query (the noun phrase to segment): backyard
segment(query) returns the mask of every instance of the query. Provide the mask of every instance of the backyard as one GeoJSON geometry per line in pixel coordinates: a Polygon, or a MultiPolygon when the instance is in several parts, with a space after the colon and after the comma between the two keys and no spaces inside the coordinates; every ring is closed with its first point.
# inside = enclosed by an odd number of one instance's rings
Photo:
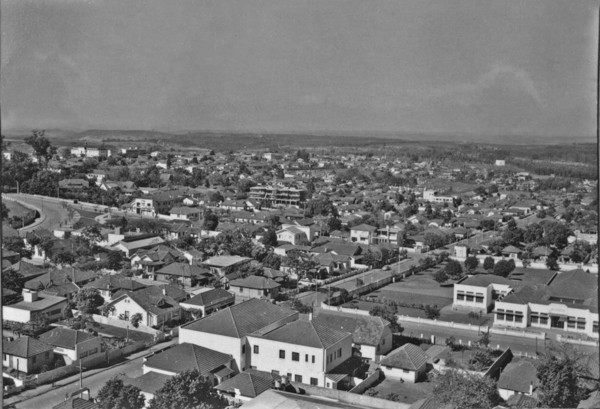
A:
{"type": "Polygon", "coordinates": [[[378,398],[392,400],[403,403],[412,404],[418,400],[426,398],[432,395],[434,385],[430,382],[420,382],[416,383],[404,382],[397,380],[387,378],[374,387],[368,390],[365,394],[377,397],[378,398]]]}

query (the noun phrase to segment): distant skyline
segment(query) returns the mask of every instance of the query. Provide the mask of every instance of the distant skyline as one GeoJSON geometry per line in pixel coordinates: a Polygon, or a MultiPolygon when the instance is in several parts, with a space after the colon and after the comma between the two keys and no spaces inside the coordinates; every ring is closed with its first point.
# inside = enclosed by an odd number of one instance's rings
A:
{"type": "Polygon", "coordinates": [[[1,0],[2,31],[0,85],[1,116],[3,129],[21,128],[203,130],[266,132],[368,131],[401,133],[482,135],[484,141],[499,135],[563,136],[577,139],[596,136],[596,97],[599,0],[237,0],[187,1],[127,0],[1,0]]]}

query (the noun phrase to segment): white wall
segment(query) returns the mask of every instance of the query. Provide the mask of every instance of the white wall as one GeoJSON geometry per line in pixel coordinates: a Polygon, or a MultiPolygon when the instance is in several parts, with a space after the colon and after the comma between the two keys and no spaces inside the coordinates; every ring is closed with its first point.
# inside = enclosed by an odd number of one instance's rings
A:
{"type": "MultiPolygon", "coordinates": [[[[402,369],[398,368],[388,367],[381,365],[381,369],[387,378],[399,379],[403,379],[403,380],[408,382],[415,383],[417,380],[419,372],[415,371],[409,371],[411,370],[406,371],[402,369]]],[[[425,366],[419,370],[422,371],[425,366]]]]}

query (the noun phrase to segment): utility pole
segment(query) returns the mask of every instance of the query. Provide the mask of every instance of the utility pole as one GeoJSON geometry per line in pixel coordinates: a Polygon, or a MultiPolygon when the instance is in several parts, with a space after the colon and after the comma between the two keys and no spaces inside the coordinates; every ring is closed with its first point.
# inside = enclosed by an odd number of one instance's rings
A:
{"type": "Polygon", "coordinates": [[[82,366],[82,362],[80,358],[79,363],[79,365],[77,366],[79,369],[79,386],[81,390],[83,387],[83,383],[82,370],[87,368],[82,366]]]}

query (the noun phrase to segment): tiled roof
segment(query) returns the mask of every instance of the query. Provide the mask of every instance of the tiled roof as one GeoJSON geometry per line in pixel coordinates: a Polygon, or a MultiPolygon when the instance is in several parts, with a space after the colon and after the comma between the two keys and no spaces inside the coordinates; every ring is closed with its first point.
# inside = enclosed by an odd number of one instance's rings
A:
{"type": "Polygon", "coordinates": [[[147,311],[157,315],[161,314],[168,310],[180,308],[180,307],[177,301],[167,293],[167,295],[163,294],[161,287],[148,287],[137,291],[120,291],[115,294],[112,303],[116,303],[125,297],[129,297],[147,311]]]}
{"type": "Polygon", "coordinates": [[[315,348],[327,348],[350,336],[350,332],[330,328],[321,322],[298,320],[287,324],[263,335],[262,338],[290,344],[299,345],[315,348]]]}
{"type": "Polygon", "coordinates": [[[196,277],[200,276],[204,274],[209,274],[207,270],[202,268],[197,265],[190,265],[189,263],[181,262],[175,262],[177,263],[172,263],[158,270],[157,273],[182,277],[196,277]]]}
{"type": "Polygon", "coordinates": [[[357,231],[361,231],[372,232],[377,230],[377,228],[373,226],[365,224],[359,224],[359,225],[352,227],[351,230],[357,231]]]}
{"type": "Polygon", "coordinates": [[[53,347],[32,337],[24,336],[17,339],[13,341],[5,343],[3,346],[3,353],[10,355],[26,358],[32,357],[45,352],[53,350],[53,347]]]}
{"type": "Polygon", "coordinates": [[[533,364],[529,361],[525,360],[513,363],[510,363],[502,372],[498,381],[498,388],[510,390],[523,393],[529,393],[532,383],[534,389],[538,387],[539,383],[537,376],[537,370],[533,364]]]}
{"type": "Polygon", "coordinates": [[[364,316],[358,316],[354,314],[345,313],[333,311],[322,310],[312,321],[322,324],[327,327],[341,331],[350,332],[354,343],[358,344],[375,346],[379,344],[384,333],[384,329],[389,323],[380,317],[364,316]]]}
{"type": "Polygon", "coordinates": [[[185,302],[187,304],[195,305],[208,307],[226,300],[233,299],[234,295],[225,290],[219,288],[215,288],[198,294],[185,302]]]}
{"type": "Polygon", "coordinates": [[[209,333],[231,337],[240,338],[265,327],[275,322],[299,314],[295,311],[280,307],[266,301],[255,299],[250,300],[222,310],[216,313],[192,322],[181,327],[185,329],[209,333]]]}
{"type": "Polygon", "coordinates": [[[259,276],[252,275],[247,277],[230,281],[230,286],[240,287],[247,288],[263,290],[266,289],[271,289],[280,287],[280,284],[279,284],[267,277],[259,276]]]}
{"type": "Polygon", "coordinates": [[[230,266],[246,261],[251,260],[250,258],[238,256],[215,256],[203,262],[203,264],[211,266],[221,267],[225,267],[230,266]]]}
{"type": "Polygon", "coordinates": [[[96,338],[91,334],[83,331],[79,331],[63,327],[57,327],[49,331],[40,335],[39,340],[49,345],[61,347],[69,349],[75,349],[75,345],[93,338],[96,338]]]}
{"type": "Polygon", "coordinates": [[[99,408],[98,404],[90,400],[83,399],[79,397],[73,397],[75,398],[68,399],[52,407],[52,409],[97,409],[99,408]]]}
{"type": "Polygon", "coordinates": [[[491,274],[479,274],[477,275],[470,276],[466,279],[458,284],[467,285],[485,287],[491,284],[503,284],[511,286],[515,285],[509,280],[503,277],[491,274]]]}
{"type": "Polygon", "coordinates": [[[219,390],[232,392],[236,390],[239,390],[241,396],[253,398],[270,389],[273,383],[269,379],[254,374],[242,372],[216,386],[215,389],[219,390]]]}
{"type": "Polygon", "coordinates": [[[598,286],[598,275],[587,273],[580,269],[568,271],[559,274],[549,285],[550,295],[555,297],[585,300],[591,298],[596,294],[598,286]]]}
{"type": "Polygon", "coordinates": [[[538,407],[538,402],[536,398],[529,396],[519,394],[515,394],[510,397],[505,403],[511,408],[517,409],[528,408],[534,408],[538,407]]]}
{"type": "Polygon", "coordinates": [[[25,282],[24,287],[30,289],[38,289],[40,286],[47,287],[51,285],[58,285],[66,283],[81,283],[96,278],[98,274],[94,271],[84,271],[76,269],[66,269],[60,271],[56,270],[50,271],[40,276],[25,282]]]}
{"type": "Polygon", "coordinates": [[[381,361],[381,365],[385,366],[389,366],[397,368],[406,369],[415,371],[422,367],[427,362],[427,354],[420,348],[413,344],[406,344],[392,352],[381,361]]]}
{"type": "Polygon", "coordinates": [[[152,371],[136,378],[129,378],[127,377],[122,379],[125,385],[132,385],[138,388],[143,392],[151,394],[155,394],[157,390],[161,388],[167,380],[172,376],[152,371]]]}
{"type": "Polygon", "coordinates": [[[177,373],[188,370],[198,370],[201,375],[206,375],[223,366],[229,365],[233,359],[231,355],[222,353],[217,351],[196,345],[187,343],[182,343],[155,355],[147,359],[144,365],[151,368],[177,373]]]}
{"type": "Polygon", "coordinates": [[[106,275],[102,276],[95,280],[85,285],[84,288],[94,288],[102,290],[110,289],[115,291],[120,290],[126,290],[133,291],[144,288],[147,286],[133,279],[119,274],[114,275],[106,275]]]}

